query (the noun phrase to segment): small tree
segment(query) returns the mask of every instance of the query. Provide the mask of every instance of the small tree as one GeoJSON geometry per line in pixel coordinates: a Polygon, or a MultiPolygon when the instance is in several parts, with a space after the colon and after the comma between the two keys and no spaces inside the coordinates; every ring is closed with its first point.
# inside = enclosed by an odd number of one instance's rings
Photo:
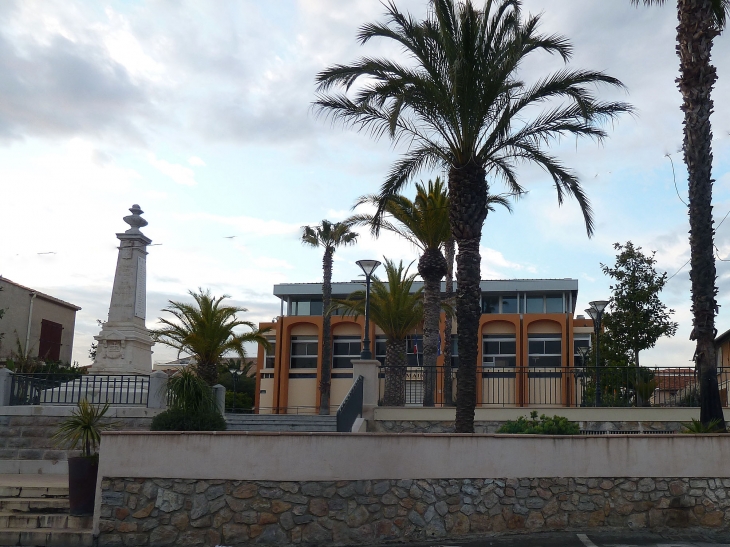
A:
{"type": "Polygon", "coordinates": [[[655,267],[655,250],[649,255],[643,253],[641,248],[629,241],[624,245],[615,242],[614,247],[618,252],[614,267],[601,264],[602,271],[615,282],[610,288],[612,292],[610,299],[609,310],[603,321],[613,349],[626,356],[629,365],[640,366],[639,355],[640,351],[654,347],[658,339],[664,336],[671,337],[677,332],[678,324],[669,317],[675,312],[663,304],[659,296],[667,281],[667,273],[658,273],[655,267]]]}

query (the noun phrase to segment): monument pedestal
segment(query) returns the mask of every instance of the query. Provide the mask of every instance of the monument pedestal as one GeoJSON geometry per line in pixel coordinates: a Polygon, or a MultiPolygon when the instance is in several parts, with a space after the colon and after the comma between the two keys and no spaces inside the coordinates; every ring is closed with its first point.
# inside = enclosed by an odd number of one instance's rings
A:
{"type": "Polygon", "coordinates": [[[124,232],[116,234],[120,242],[119,251],[109,311],[108,321],[102,325],[102,331],[95,338],[98,344],[95,360],[90,370],[91,374],[152,374],[152,349],[153,342],[145,325],[146,309],[146,248],[152,242],[138,229],[147,225],[147,221],[140,216],[143,212],[136,203],[129,211],[133,213],[123,219],[131,227],[124,232]]]}

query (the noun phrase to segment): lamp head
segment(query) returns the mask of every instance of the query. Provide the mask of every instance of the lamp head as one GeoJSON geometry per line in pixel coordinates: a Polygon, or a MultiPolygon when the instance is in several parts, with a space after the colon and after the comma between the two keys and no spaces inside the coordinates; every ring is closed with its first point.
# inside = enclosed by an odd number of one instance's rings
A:
{"type": "Polygon", "coordinates": [[[577,348],[579,353],[583,360],[584,359],[588,356],[589,353],[591,348],[588,346],[578,346],[577,348]]]}
{"type": "Polygon", "coordinates": [[[592,308],[588,308],[586,309],[585,310],[586,314],[594,321],[596,320],[598,316],[598,312],[594,309],[592,308]]]}
{"type": "Polygon", "coordinates": [[[237,376],[241,376],[243,373],[243,371],[239,369],[235,371],[237,376]]]}
{"type": "Polygon", "coordinates": [[[360,260],[355,263],[360,267],[368,278],[377,268],[380,264],[382,263],[376,260],[360,260]]]}
{"type": "Polygon", "coordinates": [[[236,367],[232,366],[229,367],[229,372],[231,375],[235,374],[236,371],[236,367]]]}
{"type": "Polygon", "coordinates": [[[609,301],[603,300],[597,300],[595,301],[589,302],[590,306],[596,310],[599,314],[602,313],[609,303],[609,301]]]}

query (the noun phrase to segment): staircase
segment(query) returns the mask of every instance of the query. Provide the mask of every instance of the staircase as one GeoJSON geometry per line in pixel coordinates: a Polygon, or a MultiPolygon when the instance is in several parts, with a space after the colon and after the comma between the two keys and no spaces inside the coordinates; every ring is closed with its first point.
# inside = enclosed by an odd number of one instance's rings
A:
{"type": "Polygon", "coordinates": [[[337,416],[268,414],[226,414],[227,431],[275,431],[298,432],[337,432],[337,416]]]}
{"type": "Polygon", "coordinates": [[[74,517],[69,514],[68,487],[68,475],[32,475],[14,474],[12,475],[0,475],[0,546],[46,547],[89,547],[93,544],[92,525],[93,517],[74,517]]]}

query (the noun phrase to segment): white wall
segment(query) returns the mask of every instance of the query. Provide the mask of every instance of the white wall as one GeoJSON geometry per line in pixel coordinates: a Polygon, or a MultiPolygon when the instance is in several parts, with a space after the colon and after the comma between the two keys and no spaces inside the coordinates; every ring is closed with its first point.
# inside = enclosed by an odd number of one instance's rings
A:
{"type": "Polygon", "coordinates": [[[730,436],[710,435],[625,436],[597,437],[562,437],[507,435],[285,433],[247,433],[243,432],[187,433],[116,432],[103,434],[99,477],[122,477],[298,481],[404,479],[532,477],[730,477],[730,436]]]}

